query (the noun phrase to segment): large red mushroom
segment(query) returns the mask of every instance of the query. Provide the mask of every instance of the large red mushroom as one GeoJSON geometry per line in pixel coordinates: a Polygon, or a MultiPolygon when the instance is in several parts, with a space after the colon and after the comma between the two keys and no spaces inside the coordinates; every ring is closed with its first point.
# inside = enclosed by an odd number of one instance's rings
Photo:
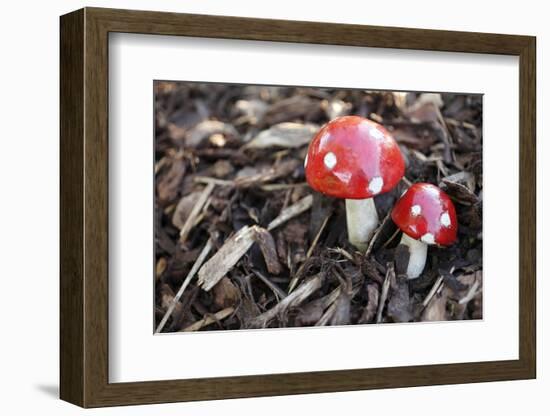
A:
{"type": "Polygon", "coordinates": [[[373,197],[389,191],[395,187],[403,176],[405,167],[403,158],[398,145],[388,131],[380,124],[358,116],[344,116],[331,121],[321,128],[311,141],[305,161],[305,172],[307,181],[312,188],[326,195],[346,199],[346,209],[348,236],[350,243],[362,252],[366,250],[369,240],[379,221],[373,197]]]}
{"type": "Polygon", "coordinates": [[[435,185],[424,183],[415,183],[407,190],[396,203],[392,211],[392,219],[403,232],[401,243],[409,248],[409,261],[406,274],[409,279],[414,279],[420,276],[425,266],[428,246],[436,244],[443,246],[451,245],[456,241],[457,233],[457,219],[454,205],[449,196],[435,185]]]}

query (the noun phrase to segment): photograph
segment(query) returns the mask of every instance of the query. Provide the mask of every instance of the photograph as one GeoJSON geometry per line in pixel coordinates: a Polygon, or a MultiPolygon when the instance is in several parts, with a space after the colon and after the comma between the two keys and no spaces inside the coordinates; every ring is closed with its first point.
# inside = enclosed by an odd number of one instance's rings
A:
{"type": "Polygon", "coordinates": [[[154,159],[150,168],[154,179],[154,271],[154,334],[238,330],[478,320],[483,320],[483,95],[447,92],[358,89],[306,86],[263,85],[155,80],[152,85],[154,97],[154,159]]]}

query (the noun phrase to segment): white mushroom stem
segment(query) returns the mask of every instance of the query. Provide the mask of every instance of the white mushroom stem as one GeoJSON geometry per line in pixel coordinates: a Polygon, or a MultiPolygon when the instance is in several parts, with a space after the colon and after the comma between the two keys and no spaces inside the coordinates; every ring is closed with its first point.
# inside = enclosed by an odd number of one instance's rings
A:
{"type": "Polygon", "coordinates": [[[409,250],[409,262],[407,268],[407,275],[408,279],[415,279],[419,277],[424,269],[426,261],[427,255],[427,251],[428,245],[420,240],[417,240],[409,236],[404,232],[401,239],[400,244],[407,246],[409,250]]]}
{"type": "Polygon", "coordinates": [[[346,217],[349,242],[361,252],[365,252],[367,248],[371,236],[377,227],[379,222],[379,220],[375,204],[373,198],[366,199],[346,199],[346,217]]]}

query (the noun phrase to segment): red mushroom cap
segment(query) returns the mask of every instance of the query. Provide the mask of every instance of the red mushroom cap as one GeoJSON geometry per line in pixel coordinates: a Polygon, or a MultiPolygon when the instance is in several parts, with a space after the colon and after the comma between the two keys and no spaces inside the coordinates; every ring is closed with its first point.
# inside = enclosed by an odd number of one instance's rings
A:
{"type": "Polygon", "coordinates": [[[307,181],[313,189],[333,197],[348,199],[366,199],[381,193],[387,192],[396,186],[404,174],[404,161],[398,145],[385,128],[379,124],[359,116],[345,116],[333,120],[323,126],[311,141],[305,161],[305,172],[307,181]]]}
{"type": "Polygon", "coordinates": [[[455,207],[448,195],[435,185],[424,183],[416,183],[411,186],[401,197],[394,206],[392,213],[392,219],[404,233],[415,239],[420,240],[428,244],[449,245],[456,241],[457,233],[457,221],[455,207]]]}

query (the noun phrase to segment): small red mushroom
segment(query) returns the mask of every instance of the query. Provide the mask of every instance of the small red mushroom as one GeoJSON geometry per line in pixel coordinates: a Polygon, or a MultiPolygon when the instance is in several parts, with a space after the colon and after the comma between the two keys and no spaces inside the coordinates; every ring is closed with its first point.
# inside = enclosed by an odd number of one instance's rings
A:
{"type": "Polygon", "coordinates": [[[408,278],[413,279],[419,277],[425,266],[428,245],[436,244],[444,246],[453,244],[456,240],[457,234],[457,221],[455,207],[448,195],[435,185],[424,183],[415,183],[407,190],[396,203],[392,211],[392,219],[403,232],[400,244],[408,246],[410,256],[407,271],[408,278]]]}
{"type": "Polygon", "coordinates": [[[405,167],[403,158],[398,145],[388,131],[379,124],[359,116],[344,116],[331,121],[321,128],[311,141],[305,161],[305,172],[307,181],[312,188],[324,194],[346,200],[346,210],[349,242],[361,251],[366,250],[371,235],[378,225],[378,215],[372,198],[376,195],[387,192],[394,188],[403,176],[405,167]]]}

